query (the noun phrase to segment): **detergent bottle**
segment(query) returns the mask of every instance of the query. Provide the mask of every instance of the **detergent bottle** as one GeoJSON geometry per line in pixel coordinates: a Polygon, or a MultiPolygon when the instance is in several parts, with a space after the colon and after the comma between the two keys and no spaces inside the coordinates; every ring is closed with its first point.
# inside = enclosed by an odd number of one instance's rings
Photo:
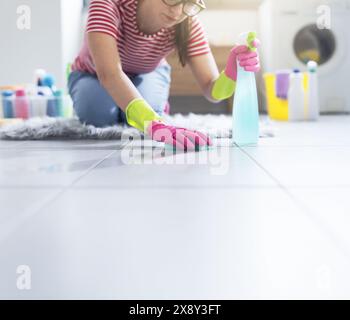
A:
{"type": "Polygon", "coordinates": [[[320,112],[319,100],[318,83],[318,79],[317,72],[318,64],[314,61],[309,61],[307,65],[308,68],[309,78],[308,103],[308,113],[307,115],[309,120],[315,121],[318,120],[320,112]]]}
{"type": "MultiPolygon", "coordinates": [[[[245,71],[244,68],[237,64],[237,80],[236,89],[234,97],[233,110],[233,142],[239,146],[252,145],[257,145],[259,136],[259,110],[255,75],[254,73],[245,71]]],[[[240,35],[239,40],[239,44],[247,44],[251,51],[257,50],[253,45],[253,43],[256,38],[256,32],[250,32],[240,35]]]]}
{"type": "Polygon", "coordinates": [[[58,117],[63,117],[64,115],[64,106],[63,91],[61,90],[56,90],[54,93],[55,100],[56,104],[56,112],[58,117]]]}
{"type": "Polygon", "coordinates": [[[15,95],[14,105],[15,109],[15,116],[18,118],[27,119],[29,118],[30,106],[30,101],[28,98],[24,89],[18,89],[20,90],[16,90],[15,95]]]}
{"type": "Polygon", "coordinates": [[[305,93],[303,85],[303,74],[296,68],[290,76],[290,85],[288,93],[288,115],[289,121],[301,121],[305,120],[305,93]]]}
{"type": "Polygon", "coordinates": [[[9,90],[7,91],[2,92],[2,99],[3,117],[6,118],[14,118],[13,101],[14,92],[9,90]]]}
{"type": "Polygon", "coordinates": [[[44,117],[46,116],[47,104],[47,97],[39,94],[37,95],[32,97],[31,100],[31,116],[34,117],[44,117]]]}

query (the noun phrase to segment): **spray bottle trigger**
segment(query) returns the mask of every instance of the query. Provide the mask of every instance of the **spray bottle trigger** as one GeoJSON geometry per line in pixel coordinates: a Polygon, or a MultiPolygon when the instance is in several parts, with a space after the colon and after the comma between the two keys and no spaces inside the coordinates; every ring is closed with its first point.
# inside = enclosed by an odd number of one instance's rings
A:
{"type": "Polygon", "coordinates": [[[252,51],[256,51],[257,49],[254,45],[254,41],[255,41],[257,36],[256,32],[249,32],[247,38],[247,44],[248,48],[252,51]]]}

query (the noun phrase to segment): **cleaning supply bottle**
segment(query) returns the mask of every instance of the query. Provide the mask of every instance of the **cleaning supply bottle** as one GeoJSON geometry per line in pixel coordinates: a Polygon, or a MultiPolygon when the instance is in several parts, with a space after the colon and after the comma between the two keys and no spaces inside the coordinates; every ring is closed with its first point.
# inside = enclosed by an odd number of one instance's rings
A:
{"type": "Polygon", "coordinates": [[[307,65],[308,69],[309,80],[308,101],[308,105],[307,116],[308,120],[312,120],[314,121],[318,120],[320,112],[319,100],[318,85],[318,79],[317,72],[318,64],[314,61],[309,61],[307,65]]]}
{"type": "Polygon", "coordinates": [[[46,74],[42,79],[42,85],[45,87],[51,88],[50,89],[52,93],[53,94],[56,90],[55,84],[55,80],[54,76],[50,74],[46,74]]]}
{"type": "Polygon", "coordinates": [[[14,118],[13,103],[13,98],[14,92],[9,90],[2,92],[2,101],[3,117],[6,118],[14,118]]]}
{"type": "MultiPolygon", "coordinates": [[[[256,82],[254,73],[245,71],[238,63],[237,67],[238,69],[236,89],[234,97],[233,110],[233,142],[239,146],[252,145],[257,145],[259,136],[259,110],[257,94],[256,82]]],[[[251,32],[240,35],[239,43],[244,45],[246,42],[251,51],[257,50],[253,45],[253,43],[256,38],[256,32],[251,32]]]]}
{"type": "Polygon", "coordinates": [[[42,86],[43,84],[42,85],[42,80],[46,74],[46,71],[43,69],[36,69],[34,72],[33,82],[35,86],[42,86]]]}
{"type": "Polygon", "coordinates": [[[276,96],[280,99],[287,100],[288,96],[289,85],[289,81],[291,70],[278,70],[276,73],[276,85],[275,83],[276,91],[276,96]]]}
{"type": "Polygon", "coordinates": [[[30,102],[26,95],[26,93],[24,89],[18,89],[20,90],[16,90],[15,95],[14,105],[15,113],[16,118],[29,119],[30,102]]]}
{"type": "Polygon", "coordinates": [[[47,100],[47,116],[52,117],[56,117],[58,116],[57,107],[56,97],[53,95],[49,96],[45,96],[45,97],[47,100]]]}
{"type": "Polygon", "coordinates": [[[288,117],[290,121],[301,121],[305,119],[305,93],[303,85],[303,75],[299,70],[295,69],[290,75],[290,86],[288,92],[288,117]]]}
{"type": "Polygon", "coordinates": [[[32,96],[31,99],[31,116],[34,117],[44,117],[46,116],[47,108],[47,98],[44,96],[39,94],[35,96],[32,96]]]}
{"type": "MultiPolygon", "coordinates": [[[[0,101],[0,119],[4,118],[3,107],[3,99],[1,98],[0,101]]],[[[1,90],[0,92],[2,98],[1,90]]]]}
{"type": "Polygon", "coordinates": [[[63,91],[61,90],[56,90],[54,93],[55,100],[56,106],[56,116],[60,117],[64,117],[64,106],[63,91]]]}

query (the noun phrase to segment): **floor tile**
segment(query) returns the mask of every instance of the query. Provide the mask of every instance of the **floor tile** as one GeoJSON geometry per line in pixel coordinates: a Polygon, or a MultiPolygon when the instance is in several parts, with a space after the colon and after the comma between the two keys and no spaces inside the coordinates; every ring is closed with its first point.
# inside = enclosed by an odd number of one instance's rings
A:
{"type": "Polygon", "coordinates": [[[313,219],[332,235],[338,243],[348,251],[350,256],[350,197],[349,199],[350,192],[350,188],[329,188],[298,188],[290,189],[289,192],[290,192],[307,207],[313,219]]]}
{"type": "Polygon", "coordinates": [[[263,148],[243,148],[246,152],[284,186],[331,186],[335,187],[340,186],[350,186],[350,147],[301,147],[295,148],[285,147],[263,148]]]}
{"type": "Polygon", "coordinates": [[[21,147],[25,149],[40,150],[52,149],[59,150],[84,150],[88,151],[95,150],[116,150],[122,148],[122,141],[118,140],[45,140],[41,141],[29,141],[21,147]]]}
{"type": "Polygon", "coordinates": [[[16,148],[24,146],[24,144],[27,142],[23,141],[17,141],[1,140],[0,138],[0,153],[1,153],[3,149],[16,149],[16,148]]]}
{"type": "Polygon", "coordinates": [[[19,227],[23,222],[29,219],[45,205],[54,199],[59,193],[61,189],[49,188],[33,188],[29,189],[27,188],[19,188],[17,187],[12,189],[0,188],[0,242],[19,227]]]}
{"type": "Polygon", "coordinates": [[[260,139],[259,144],[260,147],[288,146],[288,147],[311,146],[350,146],[350,141],[349,137],[350,129],[350,115],[345,115],[343,116],[322,116],[318,122],[285,122],[269,121],[267,126],[274,134],[273,138],[260,139]]]}
{"type": "Polygon", "coordinates": [[[0,186],[4,187],[17,186],[65,186],[69,185],[114,151],[108,150],[101,151],[97,150],[86,151],[76,150],[22,150],[2,150],[0,153],[0,186]]]}
{"type": "Polygon", "coordinates": [[[147,190],[118,190],[104,189],[67,191],[0,244],[0,298],[97,299],[209,299],[280,298],[290,299],[350,298],[350,260],[294,203],[285,193],[277,189],[219,189],[147,190]],[[17,277],[16,270],[21,265],[31,269],[31,290],[23,291],[16,288],[17,277]]]}
{"type": "Polygon", "coordinates": [[[165,149],[164,157],[162,155],[163,149],[148,149],[134,148],[130,149],[126,148],[117,152],[101,163],[97,167],[75,184],[77,186],[89,186],[95,187],[99,186],[124,188],[127,187],[180,187],[184,186],[189,187],[208,187],[255,186],[276,186],[275,182],[246,155],[237,148],[222,147],[218,148],[213,148],[207,151],[172,154],[172,150],[165,149]]]}

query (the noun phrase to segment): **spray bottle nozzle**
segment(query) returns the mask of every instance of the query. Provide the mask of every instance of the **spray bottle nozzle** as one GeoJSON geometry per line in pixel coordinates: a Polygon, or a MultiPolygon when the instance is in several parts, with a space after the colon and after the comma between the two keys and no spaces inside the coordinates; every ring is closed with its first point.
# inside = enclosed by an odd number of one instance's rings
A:
{"type": "Polygon", "coordinates": [[[254,44],[255,41],[257,36],[256,32],[249,32],[247,38],[247,44],[248,48],[252,51],[256,51],[257,49],[254,44]]]}
{"type": "Polygon", "coordinates": [[[255,42],[257,35],[257,33],[255,32],[246,32],[241,34],[240,33],[239,39],[239,43],[240,45],[244,45],[246,44],[250,51],[256,51],[257,49],[254,42],[255,42]]]}

